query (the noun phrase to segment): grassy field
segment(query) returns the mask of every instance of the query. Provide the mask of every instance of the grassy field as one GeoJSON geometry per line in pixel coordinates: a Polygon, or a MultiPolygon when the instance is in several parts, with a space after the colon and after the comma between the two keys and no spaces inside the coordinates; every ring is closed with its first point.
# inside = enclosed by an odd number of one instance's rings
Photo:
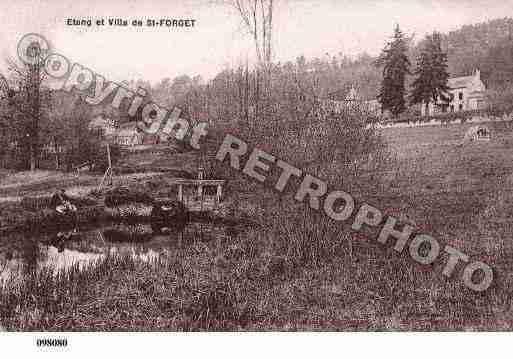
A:
{"type": "MultiPolygon", "coordinates": [[[[513,286],[511,275],[513,249],[510,243],[513,229],[513,129],[508,123],[489,124],[493,133],[492,141],[461,144],[468,125],[394,129],[386,129],[383,133],[393,154],[387,169],[374,177],[370,190],[358,194],[365,200],[436,237],[443,243],[452,244],[471,256],[485,261],[494,267],[496,282],[487,292],[477,294],[464,287],[459,280],[447,280],[441,275],[442,265],[426,269],[376,242],[373,236],[357,234],[286,198],[280,201],[274,194],[265,190],[235,194],[258,209],[254,219],[262,225],[242,232],[232,241],[203,242],[192,240],[163,261],[145,264],[129,258],[107,258],[82,271],[70,270],[55,278],[47,273],[32,274],[22,284],[11,282],[0,294],[2,327],[12,330],[385,330],[513,330],[512,292],[513,286]]],[[[1,186],[2,194],[13,195],[15,188],[1,186]]]]}

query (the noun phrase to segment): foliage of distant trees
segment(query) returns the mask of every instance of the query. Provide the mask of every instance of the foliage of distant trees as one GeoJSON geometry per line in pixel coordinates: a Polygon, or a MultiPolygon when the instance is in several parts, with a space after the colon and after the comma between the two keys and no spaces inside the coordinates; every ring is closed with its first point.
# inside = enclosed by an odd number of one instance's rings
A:
{"type": "Polygon", "coordinates": [[[49,120],[47,115],[51,99],[51,91],[43,88],[42,83],[45,77],[41,64],[25,64],[21,65],[11,59],[7,59],[9,74],[10,94],[2,99],[2,112],[0,116],[0,130],[2,134],[2,144],[7,150],[1,151],[5,154],[15,152],[18,167],[34,170],[38,165],[38,159],[41,147],[46,137],[46,130],[49,120]]]}
{"type": "Polygon", "coordinates": [[[459,29],[443,36],[442,44],[448,55],[448,63],[449,71],[452,76],[462,76],[472,74],[476,68],[481,69],[483,79],[490,88],[495,88],[513,82],[513,18],[506,18],[473,25],[466,25],[459,29]]]}
{"type": "Polygon", "coordinates": [[[503,85],[503,86],[489,90],[488,93],[487,99],[490,109],[494,114],[499,116],[504,114],[508,114],[513,112],[513,85],[503,85]]]}
{"type": "MultiPolygon", "coordinates": [[[[88,162],[96,162],[101,161],[98,157],[102,144],[97,134],[89,129],[89,123],[93,115],[90,106],[86,105],[81,96],[77,94],[51,90],[44,86],[44,75],[40,68],[34,65],[20,65],[9,59],[9,81],[14,94],[12,98],[0,100],[0,129],[2,150],[0,154],[0,166],[5,167],[34,170],[41,167],[44,161],[46,168],[71,170],[75,166],[88,162]]],[[[105,153],[101,156],[106,157],[105,153]]]]}

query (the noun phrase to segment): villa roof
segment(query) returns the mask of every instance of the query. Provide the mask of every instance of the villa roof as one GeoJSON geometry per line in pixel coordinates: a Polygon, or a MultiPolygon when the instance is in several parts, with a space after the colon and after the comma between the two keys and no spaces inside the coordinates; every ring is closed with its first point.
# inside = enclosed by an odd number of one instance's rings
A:
{"type": "Polygon", "coordinates": [[[462,88],[470,87],[472,83],[475,78],[475,76],[463,76],[465,77],[460,77],[452,78],[448,79],[448,85],[451,89],[455,89],[462,88]]]}

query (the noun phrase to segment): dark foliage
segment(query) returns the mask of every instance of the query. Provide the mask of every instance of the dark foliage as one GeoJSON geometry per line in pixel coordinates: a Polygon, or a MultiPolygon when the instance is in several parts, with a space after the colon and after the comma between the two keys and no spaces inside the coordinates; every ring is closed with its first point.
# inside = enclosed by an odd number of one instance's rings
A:
{"type": "Polygon", "coordinates": [[[438,100],[447,101],[450,99],[448,93],[449,88],[447,84],[449,77],[447,70],[447,54],[443,52],[441,45],[441,34],[436,32],[427,36],[422,50],[417,60],[417,67],[414,73],[416,77],[412,85],[413,87],[410,99],[411,104],[424,104],[427,106],[432,102],[437,102],[438,100]]]}
{"type": "Polygon", "coordinates": [[[406,110],[406,102],[405,98],[406,92],[406,78],[410,73],[410,61],[408,57],[408,41],[397,25],[394,31],[393,41],[389,42],[376,62],[378,66],[383,67],[383,78],[379,94],[378,99],[382,106],[383,111],[389,110],[395,118],[406,110]]]}
{"type": "Polygon", "coordinates": [[[111,190],[106,194],[105,199],[105,205],[110,208],[119,206],[127,204],[137,203],[146,204],[150,205],[154,203],[154,199],[149,195],[147,193],[131,190],[125,187],[118,187],[111,190]]]}

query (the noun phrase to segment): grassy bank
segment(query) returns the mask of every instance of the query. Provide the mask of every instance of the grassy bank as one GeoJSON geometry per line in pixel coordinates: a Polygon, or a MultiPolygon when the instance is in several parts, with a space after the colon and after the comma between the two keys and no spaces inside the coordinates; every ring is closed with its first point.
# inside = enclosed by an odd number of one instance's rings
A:
{"type": "MultiPolygon", "coordinates": [[[[263,218],[267,223],[266,227],[248,229],[233,240],[202,242],[191,238],[178,246],[176,251],[156,261],[146,262],[128,257],[107,257],[82,269],[74,267],[55,276],[50,269],[26,275],[22,281],[9,281],[0,293],[1,310],[0,324],[8,330],[296,330],[508,330],[513,329],[513,319],[510,308],[510,286],[501,276],[498,285],[483,294],[477,294],[467,289],[456,279],[443,279],[441,266],[426,268],[415,264],[405,255],[399,255],[377,243],[372,237],[355,234],[312,211],[288,203],[274,204],[275,212],[268,212],[263,218]]],[[[504,245],[500,250],[489,248],[490,254],[503,264],[496,269],[501,272],[511,266],[511,249],[504,245]]]]}

